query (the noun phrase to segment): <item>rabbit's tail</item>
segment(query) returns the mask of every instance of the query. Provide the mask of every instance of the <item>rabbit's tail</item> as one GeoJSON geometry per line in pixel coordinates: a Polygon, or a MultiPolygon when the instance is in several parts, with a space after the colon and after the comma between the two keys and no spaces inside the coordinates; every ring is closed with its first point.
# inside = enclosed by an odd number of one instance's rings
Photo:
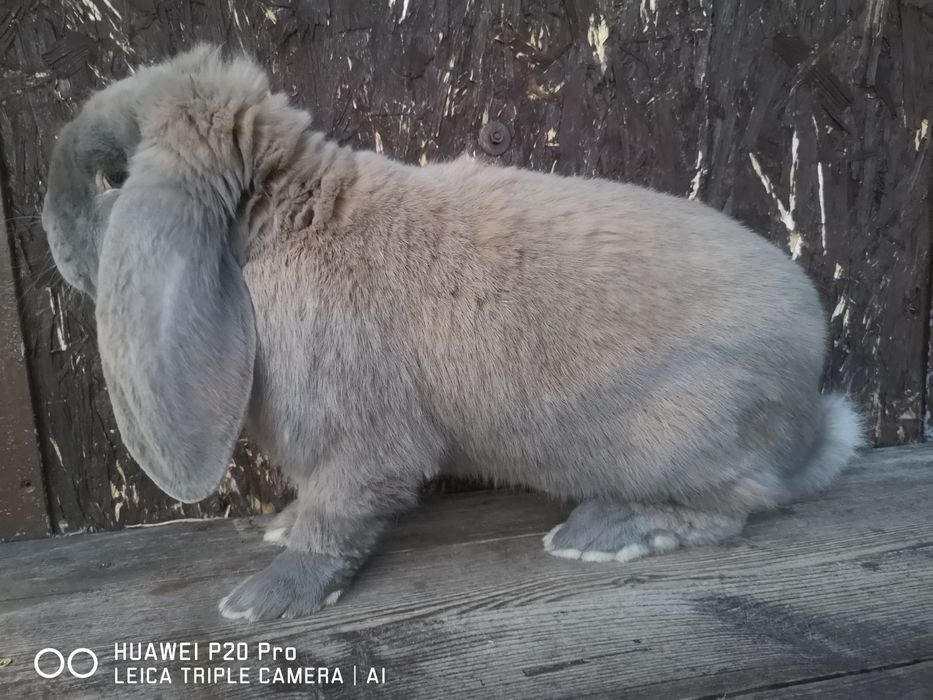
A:
{"type": "Polygon", "coordinates": [[[808,461],[797,471],[787,477],[785,484],[788,496],[786,500],[794,500],[824,489],[845,467],[852,459],[858,450],[866,445],[865,428],[861,417],[847,396],[840,394],[827,394],[822,397],[822,410],[819,419],[822,426],[808,461]]]}

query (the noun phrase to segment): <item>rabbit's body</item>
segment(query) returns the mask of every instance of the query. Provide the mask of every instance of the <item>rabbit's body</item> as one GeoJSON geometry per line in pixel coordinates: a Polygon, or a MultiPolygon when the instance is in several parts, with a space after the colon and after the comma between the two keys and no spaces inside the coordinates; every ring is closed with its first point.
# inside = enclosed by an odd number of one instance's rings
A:
{"type": "Polygon", "coordinates": [[[860,441],[858,419],[847,400],[818,393],[825,349],[825,318],[812,283],[779,249],[710,207],[629,185],[494,167],[467,159],[419,168],[338,146],[308,130],[309,116],[268,91],[264,74],[247,60],[228,62],[203,47],[132,77],[97,95],[62,133],[53,161],[43,217],[57,262],[68,280],[96,298],[101,359],[123,440],[153,479],[174,497],[197,501],[221,480],[241,426],[283,467],[298,490],[298,499],[277,517],[266,537],[287,547],[276,560],[221,601],[224,615],[251,619],[308,614],[339,597],[394,513],[415,502],[422,479],[447,468],[582,501],[567,521],[545,537],[545,549],[561,557],[622,561],[687,545],[714,542],[740,531],[748,513],[819,489],[846,464],[860,441]],[[117,189],[94,188],[97,180],[127,182],[117,189]]]}
{"type": "MultiPolygon", "coordinates": [[[[407,434],[408,450],[503,483],[530,485],[558,496],[663,500],[722,492],[743,479],[766,475],[770,486],[779,486],[782,473],[802,467],[821,431],[819,387],[825,344],[825,319],[814,288],[803,272],[775,247],[710,207],[629,185],[499,168],[467,159],[419,168],[344,148],[328,173],[315,172],[314,180],[341,182],[338,204],[316,202],[333,215],[296,230],[290,194],[257,255],[243,266],[257,314],[260,342],[253,408],[255,431],[288,463],[315,462],[342,433],[366,442],[374,427],[407,434]]],[[[759,507],[783,498],[778,489],[739,507],[759,507]]],[[[736,507],[733,496],[723,494],[723,506],[736,507]]],[[[392,468],[406,469],[407,455],[392,468]]]]}

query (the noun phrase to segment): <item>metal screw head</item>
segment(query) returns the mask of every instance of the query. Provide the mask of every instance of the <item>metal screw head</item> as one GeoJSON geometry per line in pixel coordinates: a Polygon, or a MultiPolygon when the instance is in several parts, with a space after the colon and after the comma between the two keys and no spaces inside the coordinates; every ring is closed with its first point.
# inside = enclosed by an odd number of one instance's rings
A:
{"type": "Polygon", "coordinates": [[[511,141],[511,137],[509,132],[505,125],[497,121],[490,121],[481,128],[478,138],[478,142],[483,151],[489,155],[498,156],[504,153],[508,148],[511,141]]]}

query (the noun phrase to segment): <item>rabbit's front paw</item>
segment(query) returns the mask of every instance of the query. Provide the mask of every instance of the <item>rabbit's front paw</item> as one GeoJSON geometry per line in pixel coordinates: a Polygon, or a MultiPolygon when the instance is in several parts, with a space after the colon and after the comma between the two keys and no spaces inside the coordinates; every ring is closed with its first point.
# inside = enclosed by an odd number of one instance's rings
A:
{"type": "Polygon", "coordinates": [[[239,584],[231,593],[220,601],[219,610],[224,617],[231,619],[247,619],[251,621],[280,618],[293,618],[306,616],[337,601],[352,576],[353,567],[349,561],[343,558],[319,553],[306,553],[287,550],[277,556],[268,567],[239,584]]]}

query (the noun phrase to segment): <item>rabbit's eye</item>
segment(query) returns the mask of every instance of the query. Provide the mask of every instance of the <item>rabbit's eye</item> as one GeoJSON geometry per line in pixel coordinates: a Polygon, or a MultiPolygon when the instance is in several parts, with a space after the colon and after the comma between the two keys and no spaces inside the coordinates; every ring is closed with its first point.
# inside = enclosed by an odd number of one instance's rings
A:
{"type": "Polygon", "coordinates": [[[95,184],[98,195],[114,188],[102,171],[97,171],[95,178],[95,184]]]}
{"type": "Polygon", "coordinates": [[[98,171],[95,177],[95,183],[98,194],[114,189],[120,188],[126,180],[127,176],[125,172],[104,173],[103,171],[98,171]]]}
{"type": "Polygon", "coordinates": [[[106,180],[110,183],[113,188],[118,188],[122,187],[128,176],[128,172],[121,170],[116,170],[106,174],[105,176],[106,180]]]}

